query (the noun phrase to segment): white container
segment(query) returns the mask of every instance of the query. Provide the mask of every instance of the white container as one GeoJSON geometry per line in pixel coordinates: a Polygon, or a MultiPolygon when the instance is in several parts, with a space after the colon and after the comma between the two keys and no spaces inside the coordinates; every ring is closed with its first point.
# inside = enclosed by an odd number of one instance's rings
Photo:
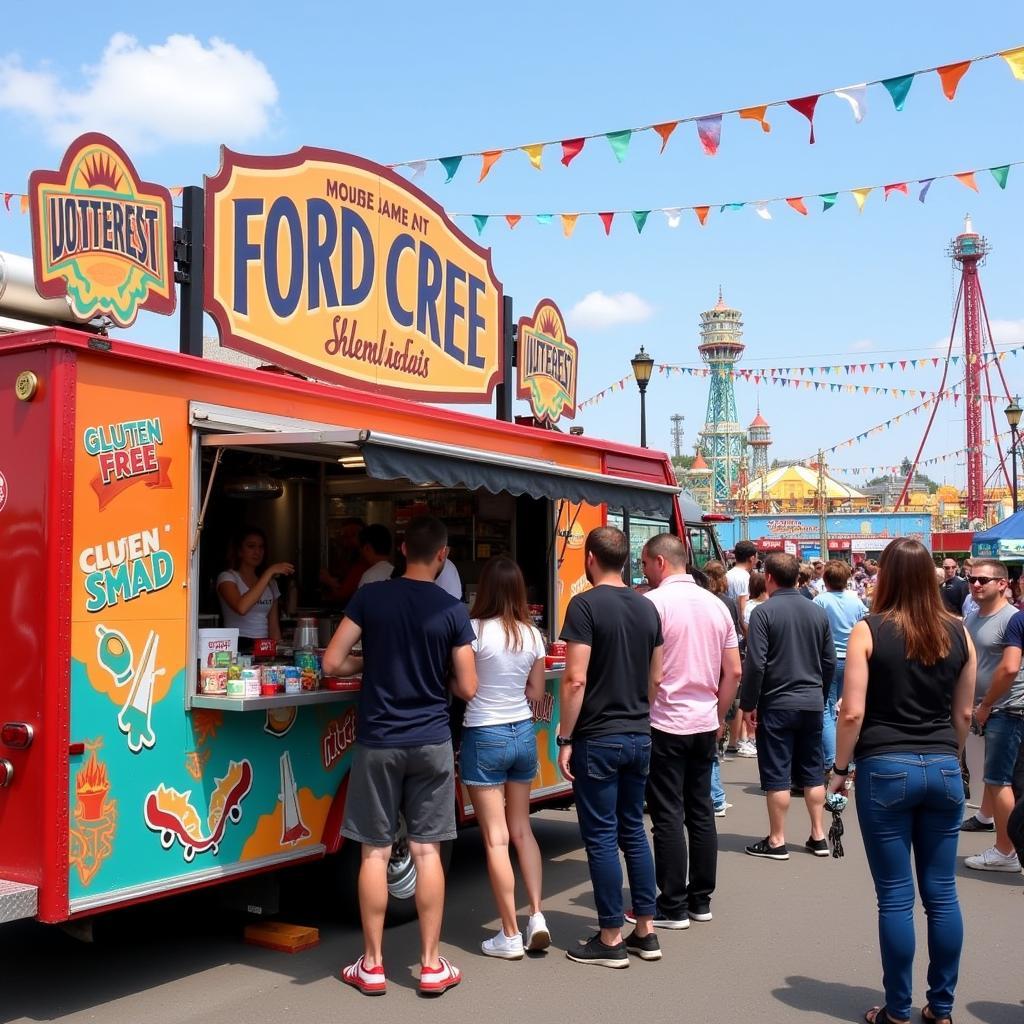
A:
{"type": "Polygon", "coordinates": [[[212,654],[219,652],[229,652],[237,656],[239,633],[238,628],[204,628],[198,630],[198,659],[201,667],[208,667],[212,665],[212,654]]]}

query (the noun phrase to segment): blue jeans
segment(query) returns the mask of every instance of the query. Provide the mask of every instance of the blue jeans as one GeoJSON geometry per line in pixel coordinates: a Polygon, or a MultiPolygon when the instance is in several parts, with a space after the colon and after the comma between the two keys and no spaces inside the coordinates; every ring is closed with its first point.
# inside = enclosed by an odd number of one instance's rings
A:
{"type": "Polygon", "coordinates": [[[721,780],[720,761],[716,751],[711,773],[711,798],[714,810],[721,810],[725,808],[726,802],[726,794],[721,780]]]}
{"type": "Polygon", "coordinates": [[[836,747],[836,725],[838,717],[837,703],[842,696],[845,668],[845,658],[839,658],[837,662],[830,688],[825,700],[823,716],[823,726],[822,741],[823,757],[826,773],[830,770],[835,761],[836,747]]]}
{"type": "Polygon", "coordinates": [[[891,1016],[905,1020],[910,1017],[915,936],[913,915],[915,899],[914,873],[926,913],[929,958],[927,1002],[937,1017],[951,1016],[963,941],[963,923],[957,894],[955,874],[958,836],[965,802],[959,760],[954,754],[891,753],[866,757],[858,762],[856,806],[869,866],[875,884],[879,915],[879,934],[886,1008],[891,1016]]]}
{"type": "Polygon", "coordinates": [[[643,808],[651,755],[651,736],[642,734],[617,734],[575,740],[570,760],[580,831],[586,850],[600,928],[618,928],[624,923],[622,889],[623,877],[618,852],[620,847],[625,857],[633,910],[638,915],[653,915],[656,910],[656,888],[653,856],[646,836],[643,808]]]}

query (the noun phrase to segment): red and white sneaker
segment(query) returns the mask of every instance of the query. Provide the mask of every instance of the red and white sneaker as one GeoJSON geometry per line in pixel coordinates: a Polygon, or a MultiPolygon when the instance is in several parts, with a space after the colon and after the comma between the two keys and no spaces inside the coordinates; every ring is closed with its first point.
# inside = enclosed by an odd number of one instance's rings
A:
{"type": "Polygon", "coordinates": [[[364,957],[360,956],[354,963],[342,968],[341,979],[346,983],[356,988],[365,995],[375,996],[385,994],[387,985],[383,964],[372,968],[365,966],[364,957]]]}
{"type": "Polygon", "coordinates": [[[421,967],[419,990],[422,994],[439,995],[460,983],[462,979],[461,971],[443,956],[439,956],[439,966],[435,968],[421,967]]]}

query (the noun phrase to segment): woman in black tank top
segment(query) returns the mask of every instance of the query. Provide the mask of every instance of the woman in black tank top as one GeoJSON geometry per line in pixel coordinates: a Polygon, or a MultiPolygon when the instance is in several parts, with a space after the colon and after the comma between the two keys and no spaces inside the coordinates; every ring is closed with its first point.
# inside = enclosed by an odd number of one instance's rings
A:
{"type": "Polygon", "coordinates": [[[922,1015],[925,1021],[950,1022],[963,940],[963,924],[956,889],[956,851],[965,802],[958,757],[969,728],[975,681],[975,653],[961,622],[943,609],[930,553],[916,540],[898,538],[884,548],[871,613],[850,632],[831,792],[841,791],[854,754],[857,762],[856,811],[877,896],[885,1004],[864,1014],[868,1024],[908,1021],[912,1003],[912,972],[915,941],[913,915],[915,889],[911,850],[930,856],[915,856],[917,887],[927,912],[930,982],[922,1015]]]}

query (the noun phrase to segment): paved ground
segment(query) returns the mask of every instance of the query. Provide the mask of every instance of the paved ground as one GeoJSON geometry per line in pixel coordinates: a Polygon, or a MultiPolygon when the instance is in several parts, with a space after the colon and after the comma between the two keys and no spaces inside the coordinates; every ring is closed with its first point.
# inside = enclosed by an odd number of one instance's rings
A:
{"type": "MultiPolygon", "coordinates": [[[[713,922],[662,936],[665,958],[654,965],[634,960],[628,972],[580,966],[565,960],[563,949],[592,928],[593,904],[573,813],[547,811],[534,819],[546,862],[547,914],[556,946],[546,955],[511,963],[483,958],[477,944],[496,926],[478,833],[472,830],[459,840],[450,879],[443,947],[465,972],[464,984],[438,1000],[419,999],[411,969],[418,959],[415,924],[390,931],[386,939],[392,990],[371,1001],[339,983],[337,968],[360,949],[357,930],[333,923],[324,911],[330,895],[321,892],[317,903],[293,906],[289,919],[321,926],[322,945],[295,957],[248,947],[240,942],[241,923],[220,911],[210,896],[161,905],[110,923],[94,945],[81,945],[57,930],[23,923],[0,929],[0,1021],[197,1022],[267,1022],[374,1021],[515,1022],[644,1020],[648,1023],[745,1020],[763,1022],[857,1021],[864,1009],[879,1000],[879,969],[875,933],[875,904],[852,809],[847,818],[847,857],[839,862],[796,852],[785,864],[745,857],[742,846],[765,832],[763,802],[755,786],[755,762],[737,759],[723,766],[732,811],[719,822],[722,853],[713,922]]],[[[1024,972],[1021,953],[1024,877],[960,871],[967,932],[956,1018],[986,1024],[1020,1024],[1024,1019],[1024,972]]],[[[794,806],[790,842],[799,848],[806,835],[806,815],[794,806]]],[[[964,836],[963,851],[973,854],[985,845],[984,836],[964,836]]],[[[919,999],[924,990],[922,964],[915,987],[919,999]]]]}

